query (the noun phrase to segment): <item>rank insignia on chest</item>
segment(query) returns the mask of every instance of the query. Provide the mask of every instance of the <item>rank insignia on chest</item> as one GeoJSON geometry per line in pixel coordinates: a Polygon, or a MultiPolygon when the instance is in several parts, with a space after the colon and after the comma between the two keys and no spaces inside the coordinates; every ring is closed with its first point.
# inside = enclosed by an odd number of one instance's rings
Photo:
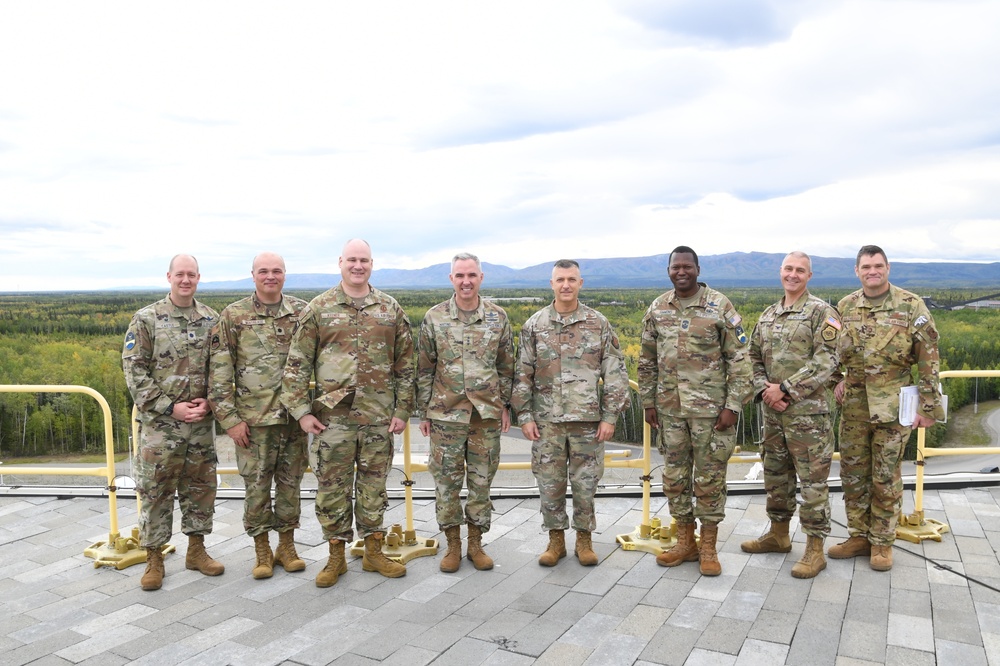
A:
{"type": "Polygon", "coordinates": [[[197,339],[197,335],[195,331],[188,331],[187,334],[189,341],[193,341],[197,339]]]}
{"type": "Polygon", "coordinates": [[[681,322],[681,329],[685,331],[689,330],[690,324],[690,320],[688,319],[683,319],[681,322]]]}

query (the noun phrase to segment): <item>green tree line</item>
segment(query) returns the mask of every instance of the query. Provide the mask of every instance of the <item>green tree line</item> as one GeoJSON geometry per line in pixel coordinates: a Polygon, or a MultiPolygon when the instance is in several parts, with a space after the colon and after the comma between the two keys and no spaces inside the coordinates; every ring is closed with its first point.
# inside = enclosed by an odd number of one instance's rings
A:
{"type": "MultiPolygon", "coordinates": [[[[104,395],[112,409],[116,451],[128,450],[132,403],[121,370],[120,354],[123,337],[133,312],[160,297],[156,292],[0,295],[0,384],[76,384],[88,386],[104,395]]],[[[0,458],[101,452],[104,446],[103,417],[96,402],[85,395],[0,393],[0,458]]],[[[1000,310],[936,310],[932,311],[941,336],[942,369],[1000,369],[1000,310]]],[[[584,289],[580,299],[604,313],[618,332],[631,379],[635,380],[644,310],[662,290],[584,289]]],[[[552,298],[550,290],[483,289],[484,296],[496,298],[508,312],[516,338],[525,320],[552,298]]],[[[983,401],[1000,397],[1000,379],[948,379],[944,386],[953,411],[976,399],[983,401]]],[[[751,331],[762,310],[782,296],[779,289],[725,289],[743,317],[746,330],[751,331]]],[[[451,296],[448,290],[394,291],[416,330],[428,308],[451,296]]],[[[619,424],[619,439],[637,441],[641,436],[641,409],[635,400],[628,417],[619,424]]],[[[759,421],[753,404],[745,408],[740,442],[752,445],[759,433],[759,421]]],[[[921,294],[939,303],[978,297],[978,290],[921,290],[921,294]]],[[[203,292],[198,299],[219,310],[247,294],[234,292],[203,292]]],[[[834,304],[850,290],[814,290],[816,295],[834,304]]],[[[929,431],[928,440],[932,446],[942,441],[947,427],[939,424],[929,431]]],[[[310,299],[317,291],[295,291],[301,297],[310,299]]]]}

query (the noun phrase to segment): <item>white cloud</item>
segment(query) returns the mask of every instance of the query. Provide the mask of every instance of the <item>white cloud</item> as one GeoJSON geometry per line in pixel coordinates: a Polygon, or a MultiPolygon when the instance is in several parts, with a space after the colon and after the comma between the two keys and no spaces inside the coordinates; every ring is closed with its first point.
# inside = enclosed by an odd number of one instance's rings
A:
{"type": "Polygon", "coordinates": [[[862,243],[881,243],[894,259],[1000,260],[1000,117],[1000,86],[989,64],[1000,60],[993,27],[1000,23],[1000,6],[993,2],[819,1],[716,0],[661,3],[631,1],[480,4],[455,2],[172,4],[168,6],[42,2],[6,6],[0,21],[0,156],[0,275],[9,289],[82,288],[161,283],[169,255],[195,252],[206,280],[243,277],[254,253],[267,248],[283,253],[292,272],[334,272],[341,244],[352,235],[368,238],[380,267],[415,267],[446,261],[457,250],[472,250],[491,263],[524,266],[564,256],[637,256],[663,252],[683,242],[706,254],[737,250],[783,252],[792,245],[821,256],[851,256],[862,243]]]}

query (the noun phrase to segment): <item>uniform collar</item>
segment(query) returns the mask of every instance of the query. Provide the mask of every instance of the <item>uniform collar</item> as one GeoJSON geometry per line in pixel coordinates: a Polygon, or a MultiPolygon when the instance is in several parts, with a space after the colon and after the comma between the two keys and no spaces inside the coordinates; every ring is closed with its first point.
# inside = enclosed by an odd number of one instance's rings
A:
{"type": "Polygon", "coordinates": [[[547,307],[550,320],[559,322],[564,325],[572,324],[578,322],[587,320],[586,307],[578,301],[578,307],[574,312],[563,315],[556,310],[553,302],[547,307]]]}
{"type": "Polygon", "coordinates": [[[192,305],[186,313],[185,309],[178,306],[173,303],[168,294],[163,301],[166,305],[170,316],[180,318],[184,318],[191,322],[210,317],[201,303],[195,299],[192,301],[192,305]]]}
{"type": "MultiPolygon", "coordinates": [[[[355,299],[349,295],[343,290],[342,282],[335,287],[336,302],[345,305],[354,305],[355,299]]],[[[376,295],[376,289],[369,284],[370,291],[362,300],[362,308],[366,307],[377,302],[376,295]]]]}
{"type": "MultiPolygon", "coordinates": [[[[452,319],[457,320],[461,317],[459,317],[460,310],[457,304],[457,297],[454,293],[449,301],[449,314],[452,319]]],[[[480,295],[478,298],[478,305],[475,311],[475,315],[473,321],[483,321],[485,317],[484,300],[480,295]]]]}
{"type": "Polygon", "coordinates": [[[786,312],[797,312],[802,311],[810,296],[810,293],[807,288],[803,293],[791,306],[786,307],[783,305],[784,297],[777,303],[777,315],[786,312]]]}
{"type": "Polygon", "coordinates": [[[277,308],[277,312],[276,317],[282,317],[291,314],[295,313],[288,304],[288,300],[284,298],[283,294],[278,304],[274,304],[268,305],[259,300],[255,290],[251,297],[255,313],[262,315],[267,315],[269,309],[277,308]]]}

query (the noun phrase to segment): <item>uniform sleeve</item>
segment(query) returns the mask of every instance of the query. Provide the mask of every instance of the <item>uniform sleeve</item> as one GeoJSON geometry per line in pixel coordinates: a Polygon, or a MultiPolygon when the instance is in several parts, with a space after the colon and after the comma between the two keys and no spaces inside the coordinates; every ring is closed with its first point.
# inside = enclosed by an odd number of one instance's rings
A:
{"type": "Polygon", "coordinates": [[[605,320],[602,326],[602,345],[601,376],[603,383],[603,390],[601,398],[601,420],[612,424],[616,423],[619,414],[626,409],[630,401],[630,391],[627,372],[618,337],[609,322],[605,320]]]}
{"type": "Polygon", "coordinates": [[[841,328],[839,318],[832,309],[818,310],[812,321],[812,342],[811,357],[783,383],[792,403],[809,397],[828,384],[831,378],[837,370],[839,363],[839,354],[838,347],[841,328]]]}
{"type": "Polygon", "coordinates": [[[761,394],[765,389],[768,378],[762,352],[763,336],[759,319],[751,335],[749,349],[749,356],[752,372],[752,395],[755,400],[759,400],[761,394]]]}
{"type": "Polygon", "coordinates": [[[936,420],[944,420],[945,416],[939,390],[939,366],[938,333],[934,322],[927,308],[921,304],[916,313],[918,317],[914,320],[913,351],[916,360],[918,379],[917,383],[920,401],[920,410],[923,415],[936,420]]]}
{"type": "Polygon", "coordinates": [[[531,411],[533,393],[536,356],[536,352],[533,329],[530,320],[522,326],[520,338],[520,347],[511,398],[512,409],[517,419],[517,424],[522,426],[534,420],[531,411]]]}
{"type": "Polygon", "coordinates": [[[414,348],[409,319],[402,307],[396,306],[396,316],[394,352],[392,370],[395,387],[395,409],[392,417],[406,421],[414,411],[416,374],[414,354],[414,348]]]}
{"type": "Polygon", "coordinates": [[[317,352],[318,326],[314,312],[308,307],[302,311],[290,344],[289,351],[283,373],[280,400],[292,417],[297,421],[307,414],[312,413],[309,393],[309,384],[314,372],[314,365],[317,352]]]}
{"type": "Polygon", "coordinates": [[[224,429],[228,430],[242,422],[237,410],[234,385],[235,377],[234,367],[237,354],[237,346],[231,322],[225,311],[210,333],[210,351],[208,396],[214,415],[224,429]]]}
{"type": "Polygon", "coordinates": [[[514,377],[516,362],[514,349],[512,329],[508,318],[504,317],[496,358],[496,369],[499,380],[500,401],[503,409],[511,402],[514,377]]]}
{"type": "Polygon", "coordinates": [[[641,345],[637,371],[639,390],[643,408],[651,408],[656,406],[655,396],[658,382],[658,359],[657,340],[658,334],[653,313],[652,304],[643,318],[643,329],[641,335],[641,345]]]}
{"type": "Polygon", "coordinates": [[[146,321],[137,313],[132,319],[126,335],[122,354],[123,368],[127,386],[138,410],[145,413],[163,414],[173,401],[169,396],[165,395],[153,377],[153,333],[150,329],[150,322],[146,321]]]}
{"type": "Polygon", "coordinates": [[[437,364],[437,348],[433,324],[428,312],[421,323],[418,341],[416,415],[422,419],[426,418],[426,409],[431,399],[437,364]]]}
{"type": "Polygon", "coordinates": [[[746,338],[741,342],[735,326],[730,323],[736,313],[731,304],[728,304],[726,319],[721,331],[722,341],[722,354],[726,377],[726,401],[724,407],[738,413],[750,397],[753,387],[752,369],[745,344],[746,338]]]}

